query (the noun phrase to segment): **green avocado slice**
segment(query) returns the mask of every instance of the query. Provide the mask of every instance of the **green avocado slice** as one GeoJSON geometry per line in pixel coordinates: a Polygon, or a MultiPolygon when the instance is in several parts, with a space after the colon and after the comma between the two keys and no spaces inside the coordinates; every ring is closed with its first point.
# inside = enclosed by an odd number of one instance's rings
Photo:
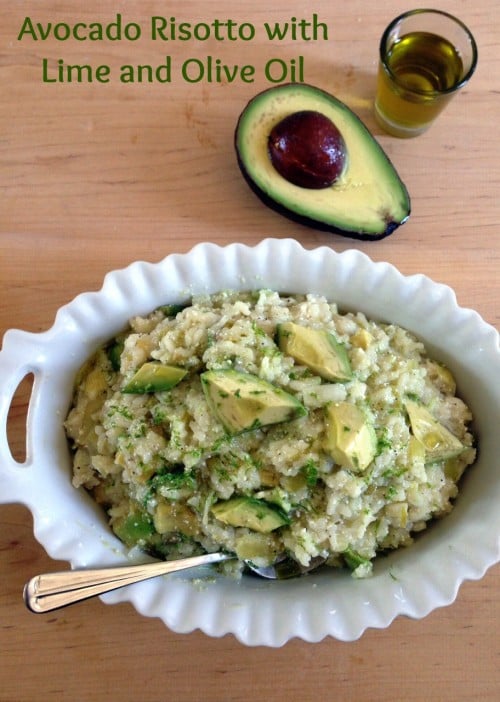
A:
{"type": "Polygon", "coordinates": [[[311,85],[290,83],[274,87],[260,93],[251,100],[240,115],[235,132],[235,147],[239,168],[250,186],[266,205],[295,221],[319,229],[358,239],[377,240],[387,236],[407,220],[410,214],[410,199],[406,188],[388,157],[363,123],[346,105],[330,94],[311,85]],[[318,112],[329,118],[341,133],[346,146],[347,162],[341,175],[331,186],[320,189],[311,189],[294,185],[279,174],[272,164],[268,150],[268,137],[274,126],[291,114],[306,110],[318,112]]]}
{"type": "Polygon", "coordinates": [[[256,498],[242,496],[231,498],[227,500],[217,502],[211,509],[213,515],[220,521],[226,524],[236,527],[245,527],[253,531],[264,533],[269,533],[280,527],[290,523],[288,517],[276,506],[271,505],[264,501],[256,498]]]}
{"type": "Polygon", "coordinates": [[[121,355],[123,351],[124,347],[124,342],[119,340],[115,340],[106,348],[108,359],[111,364],[112,368],[115,372],[119,372],[121,364],[121,355]]]}
{"type": "Polygon", "coordinates": [[[154,526],[151,517],[145,512],[138,509],[134,509],[127,515],[115,520],[112,526],[113,530],[118,538],[130,547],[135,545],[140,541],[147,540],[154,532],[154,526]]]}
{"type": "Polygon", "coordinates": [[[135,394],[140,394],[160,392],[170,390],[182,380],[187,374],[187,370],[174,366],[165,365],[157,362],[145,362],[122,389],[122,393],[135,394]]]}
{"type": "Polygon", "coordinates": [[[332,456],[335,462],[356,472],[363,472],[373,460],[376,454],[377,444],[377,439],[374,427],[365,414],[359,407],[348,402],[340,402],[326,406],[326,426],[327,430],[324,447],[327,453],[332,456]]]}
{"type": "Polygon", "coordinates": [[[425,453],[425,462],[428,463],[451,459],[462,453],[465,447],[456,436],[449,431],[446,427],[436,420],[427,408],[411,400],[405,400],[405,406],[408,414],[413,435],[423,446],[425,453]]]}
{"type": "Polygon", "coordinates": [[[256,376],[230,369],[207,371],[201,374],[202,385],[209,407],[223,425],[228,433],[234,434],[268,425],[274,424],[291,420],[306,414],[307,410],[294,396],[256,376]]]}
{"type": "Polygon", "coordinates": [[[343,557],[346,564],[352,571],[356,570],[359,566],[364,565],[370,565],[370,559],[366,558],[361,555],[356,551],[349,547],[344,551],[342,553],[343,557]]]}
{"type": "Polygon", "coordinates": [[[326,380],[343,382],[352,378],[352,371],[348,355],[345,346],[338,342],[332,334],[325,330],[306,327],[290,322],[286,322],[278,325],[277,329],[278,345],[282,351],[310,369],[315,373],[326,380]]]}

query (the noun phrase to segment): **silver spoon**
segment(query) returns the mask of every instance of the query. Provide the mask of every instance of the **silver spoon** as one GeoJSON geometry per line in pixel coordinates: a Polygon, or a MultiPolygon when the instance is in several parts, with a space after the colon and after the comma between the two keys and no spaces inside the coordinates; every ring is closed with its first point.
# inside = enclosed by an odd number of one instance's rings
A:
{"type": "MultiPolygon", "coordinates": [[[[204,565],[235,559],[235,555],[218,552],[172,561],[166,561],[106,568],[76,570],[42,574],[35,576],[26,583],[23,595],[26,606],[34,613],[44,613],[132,584],[155,577],[204,565]]],[[[325,559],[321,557],[311,559],[310,565],[306,567],[283,555],[269,566],[259,567],[245,560],[246,567],[253,573],[266,579],[286,579],[302,575],[317,568],[324,563],[325,559]]]]}

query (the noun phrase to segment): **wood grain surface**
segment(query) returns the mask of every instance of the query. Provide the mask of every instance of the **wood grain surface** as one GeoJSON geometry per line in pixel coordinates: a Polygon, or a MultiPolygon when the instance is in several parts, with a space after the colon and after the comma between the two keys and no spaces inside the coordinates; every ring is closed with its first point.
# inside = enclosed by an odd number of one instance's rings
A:
{"type": "MultiPolygon", "coordinates": [[[[0,3],[0,336],[11,327],[40,332],[51,326],[57,309],[80,292],[100,288],[104,274],[140,258],[156,262],[171,252],[184,252],[200,241],[256,243],[266,236],[295,238],[308,248],[324,244],[338,251],[356,247],[374,259],[390,261],[406,274],[421,272],[454,288],[460,305],[475,308],[492,326],[500,327],[499,147],[500,57],[498,1],[441,0],[438,7],[460,16],[471,28],[479,45],[479,63],[475,75],[427,134],[412,140],[399,140],[382,133],[372,115],[379,38],[388,21],[414,4],[395,0],[303,3],[269,2],[138,1],[14,0],[0,3]],[[361,243],[293,224],[261,205],[240,177],[232,145],[236,119],[248,100],[270,84],[263,71],[268,60],[278,59],[288,66],[301,55],[304,61],[304,80],[335,94],[361,117],[386,150],[409,188],[413,207],[410,221],[384,241],[361,243]],[[18,38],[26,16],[39,23],[113,22],[117,13],[145,28],[140,41],[89,41],[18,38]],[[151,41],[146,30],[153,15],[195,23],[217,19],[251,23],[258,29],[253,41],[151,41]],[[204,62],[209,55],[228,66],[254,65],[257,71],[253,83],[182,80],[179,67],[190,57],[204,62]],[[268,41],[262,29],[264,23],[312,17],[314,12],[328,27],[328,38],[268,41]],[[53,77],[61,59],[66,64],[109,65],[113,78],[109,83],[43,82],[43,64],[53,77]],[[169,55],[176,74],[170,83],[122,84],[118,79],[121,65],[163,64],[169,55]]],[[[31,514],[18,504],[0,506],[0,700],[4,702],[113,700],[234,702],[245,700],[461,701],[500,699],[499,566],[491,568],[481,581],[464,583],[454,604],[417,621],[400,617],[386,630],[368,630],[359,641],[347,644],[328,638],[316,645],[294,640],[279,649],[245,648],[230,635],[216,640],[199,633],[175,635],[157,620],[143,618],[129,605],[106,606],[97,599],[42,617],[26,611],[21,596],[24,581],[38,572],[66,567],[52,560],[34,538],[31,514]]],[[[26,382],[17,394],[9,416],[9,441],[13,454],[22,458],[25,442],[24,421],[30,388],[26,382]]]]}

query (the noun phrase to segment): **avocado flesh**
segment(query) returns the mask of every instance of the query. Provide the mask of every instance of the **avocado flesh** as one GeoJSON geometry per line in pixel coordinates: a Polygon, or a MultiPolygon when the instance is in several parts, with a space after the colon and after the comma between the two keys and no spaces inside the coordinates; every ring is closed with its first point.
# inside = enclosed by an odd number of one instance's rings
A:
{"type": "Polygon", "coordinates": [[[327,431],[324,448],[338,464],[357,472],[361,472],[365,470],[375,457],[377,445],[377,440],[374,427],[361,409],[347,401],[326,406],[326,419],[327,431]]]}
{"type": "Polygon", "coordinates": [[[225,428],[228,433],[234,434],[268,425],[291,420],[306,414],[306,409],[294,396],[271,384],[253,375],[228,369],[207,371],[201,375],[202,386],[210,408],[225,428]]]}
{"type": "Polygon", "coordinates": [[[411,400],[406,400],[405,405],[408,414],[413,435],[422,445],[425,452],[425,462],[428,463],[451,459],[459,455],[465,448],[458,438],[439,422],[434,418],[427,408],[411,400]]]}
{"type": "Polygon", "coordinates": [[[355,570],[362,565],[366,565],[370,563],[370,559],[365,558],[356,551],[349,547],[342,553],[346,564],[351,570],[355,570]]]}
{"type": "Polygon", "coordinates": [[[121,362],[121,355],[124,348],[124,344],[120,341],[116,340],[107,348],[107,352],[108,360],[110,361],[112,369],[116,372],[120,372],[121,362]]]}
{"type": "Polygon", "coordinates": [[[300,223],[353,238],[374,240],[384,238],[406,221],[410,213],[410,200],[407,190],[382,148],[355,114],[344,104],[328,93],[307,84],[285,84],[264,91],[251,100],[240,116],[235,135],[235,145],[239,166],[250,187],[269,207],[300,223]],[[339,130],[346,144],[347,162],[341,175],[331,186],[318,190],[312,190],[294,185],[278,174],[271,162],[268,152],[268,137],[273,127],[288,115],[303,110],[317,111],[328,117],[339,130]]]}
{"type": "Polygon", "coordinates": [[[140,541],[146,541],[154,532],[154,528],[151,517],[146,513],[137,509],[133,509],[127,516],[123,516],[113,522],[113,530],[119,539],[124,542],[127,546],[134,546],[140,541]]]}
{"type": "Polygon", "coordinates": [[[269,533],[282,526],[287,525],[289,521],[285,514],[275,507],[270,505],[264,501],[259,499],[244,496],[240,496],[216,503],[211,509],[213,515],[220,521],[231,526],[238,527],[245,527],[253,531],[264,533],[269,533]]]}
{"type": "Polygon", "coordinates": [[[348,355],[344,346],[336,340],[332,334],[325,330],[306,327],[290,322],[286,322],[279,325],[277,330],[279,347],[282,351],[310,369],[315,373],[326,380],[342,382],[352,378],[352,371],[348,355]]]}
{"type": "Polygon", "coordinates": [[[152,393],[170,390],[182,380],[188,372],[184,369],[174,366],[170,366],[155,362],[145,362],[139,369],[130,380],[122,389],[122,393],[139,394],[152,393]]]}

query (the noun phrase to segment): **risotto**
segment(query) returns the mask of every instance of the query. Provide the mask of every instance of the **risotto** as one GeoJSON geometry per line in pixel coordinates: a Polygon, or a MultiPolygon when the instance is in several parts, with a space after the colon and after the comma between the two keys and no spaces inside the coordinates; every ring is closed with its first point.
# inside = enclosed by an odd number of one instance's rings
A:
{"type": "Polygon", "coordinates": [[[238,559],[222,566],[239,574],[245,558],[262,565],[285,553],[306,567],[312,557],[323,556],[329,565],[349,568],[355,577],[369,577],[376,554],[410,544],[415,533],[451,511],[462,473],[475,459],[474,437],[470,431],[471,412],[458,396],[451,371],[428,356],[422,343],[403,328],[370,320],[360,313],[340,313],[335,303],[317,295],[290,296],[264,289],[245,293],[230,291],[192,298],[185,306],[164,305],[147,316],[131,318],[128,328],[95,353],[76,378],[74,400],[64,425],[73,450],[73,484],[88,490],[108,514],[111,529],[129,547],[138,547],[164,560],[219,550],[235,553],[238,559]]]}

